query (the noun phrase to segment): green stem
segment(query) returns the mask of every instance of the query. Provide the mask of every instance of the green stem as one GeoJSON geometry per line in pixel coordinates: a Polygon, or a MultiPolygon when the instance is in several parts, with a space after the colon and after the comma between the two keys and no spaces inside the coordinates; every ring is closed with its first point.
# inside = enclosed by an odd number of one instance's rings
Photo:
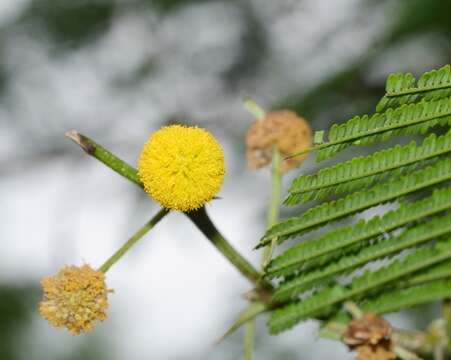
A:
{"type": "Polygon", "coordinates": [[[402,360],[423,360],[419,357],[414,353],[402,347],[398,346],[394,346],[394,348],[393,350],[397,356],[398,357],[402,360]]]}
{"type": "MultiPolygon", "coordinates": [[[[271,197],[269,205],[267,221],[267,227],[268,229],[278,222],[281,191],[281,164],[282,160],[281,155],[276,146],[274,146],[272,156],[271,183],[271,197]]],[[[249,319],[245,326],[244,349],[244,360],[252,360],[253,337],[254,321],[249,319]]],[[[262,269],[264,269],[271,260],[273,249],[277,241],[277,237],[272,239],[270,246],[265,248],[262,257],[262,269]]]]}
{"type": "Polygon", "coordinates": [[[226,239],[222,236],[209,217],[204,207],[197,210],[185,213],[199,229],[210,241],[234,266],[249,280],[261,289],[271,290],[272,286],[262,278],[262,274],[255,269],[242,255],[238,253],[226,239]]]}
{"type": "MultiPolygon", "coordinates": [[[[244,348],[244,360],[252,360],[252,359],[254,324],[253,320],[249,320],[245,325],[244,348]]],[[[263,121],[267,113],[253,100],[248,98],[244,101],[244,105],[247,110],[259,121],[263,121]]],[[[265,256],[263,256],[262,261],[262,269],[266,265],[265,260],[265,256]]],[[[265,252],[267,252],[266,247],[265,252]]]]}
{"type": "Polygon", "coordinates": [[[254,329],[254,325],[253,321],[248,321],[245,325],[244,349],[244,360],[252,360],[253,356],[254,329]]]}
{"type": "Polygon", "coordinates": [[[66,132],[65,136],[71,139],[83,149],[87,154],[92,156],[100,161],[104,164],[109,167],[114,171],[136,184],[142,188],[143,185],[139,178],[137,170],[107,150],[103,147],[84,135],[81,134],[74,130],[66,132]]]}
{"type": "MultiPolygon", "coordinates": [[[[281,191],[281,181],[282,177],[281,166],[282,159],[281,155],[275,145],[273,148],[272,160],[271,183],[271,199],[269,205],[267,221],[267,228],[269,229],[278,222],[279,214],[281,191]]],[[[265,247],[262,259],[262,267],[264,268],[267,266],[271,259],[274,247],[277,241],[277,237],[274,237],[271,241],[270,246],[265,247]]]]}
{"type": "Polygon", "coordinates": [[[256,102],[249,98],[244,101],[244,105],[246,109],[247,110],[258,120],[263,120],[266,114],[265,110],[262,109],[256,102]]]}
{"type": "Polygon", "coordinates": [[[219,340],[218,342],[222,341],[228,336],[234,332],[239,328],[248,322],[250,322],[257,316],[269,310],[271,308],[267,304],[261,301],[254,301],[242,312],[241,312],[239,316],[219,340]]]}
{"type": "Polygon", "coordinates": [[[106,273],[114,263],[115,264],[138,240],[139,240],[159,222],[163,218],[167,215],[169,211],[163,208],[151,219],[131,237],[128,241],[109,258],[99,269],[100,272],[106,273]]]}
{"type": "Polygon", "coordinates": [[[354,318],[352,319],[358,319],[362,317],[363,317],[364,313],[362,311],[357,305],[355,302],[350,301],[346,301],[343,305],[343,306],[348,313],[354,318]]]}

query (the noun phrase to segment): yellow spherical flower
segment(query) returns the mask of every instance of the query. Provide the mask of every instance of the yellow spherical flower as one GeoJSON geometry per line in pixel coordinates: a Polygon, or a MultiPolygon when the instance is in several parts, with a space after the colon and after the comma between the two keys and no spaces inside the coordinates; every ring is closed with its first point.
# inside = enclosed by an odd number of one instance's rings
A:
{"type": "Polygon", "coordinates": [[[222,184],[225,172],[224,156],[221,146],[209,132],[201,128],[173,125],[164,127],[152,134],[144,146],[139,161],[139,175],[147,193],[164,207],[173,210],[188,211],[200,208],[217,194],[222,184]]]}
{"type": "Polygon", "coordinates": [[[107,294],[113,290],[107,289],[105,282],[105,277],[102,272],[94,270],[88,264],[81,267],[71,266],[65,266],[54,276],[45,277],[41,282],[44,293],[43,299],[39,306],[40,314],[55,327],[65,327],[73,334],[91,331],[96,321],[102,321],[107,318],[106,311],[108,307],[107,294]]]}

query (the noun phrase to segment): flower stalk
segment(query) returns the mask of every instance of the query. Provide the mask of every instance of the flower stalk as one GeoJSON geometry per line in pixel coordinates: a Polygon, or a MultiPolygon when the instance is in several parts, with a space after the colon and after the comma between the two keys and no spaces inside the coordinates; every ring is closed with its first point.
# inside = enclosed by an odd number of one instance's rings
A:
{"type": "Polygon", "coordinates": [[[253,321],[248,321],[245,326],[244,347],[244,360],[252,360],[253,358],[254,335],[254,325],[253,321]]]}
{"type": "Polygon", "coordinates": [[[162,208],[158,213],[147,222],[120,248],[98,269],[105,274],[111,267],[113,265],[135,244],[163,218],[170,212],[166,209],[162,208]]]}
{"type": "MultiPolygon", "coordinates": [[[[269,228],[278,222],[281,190],[281,180],[282,176],[281,169],[281,155],[276,146],[273,147],[271,177],[271,197],[268,210],[267,227],[269,228]]],[[[244,360],[252,360],[253,348],[253,341],[255,324],[253,318],[245,324],[244,349],[244,360]]],[[[262,257],[261,265],[263,270],[268,265],[271,260],[274,247],[277,241],[276,236],[271,242],[269,246],[265,247],[262,257]]]]}
{"type": "Polygon", "coordinates": [[[262,274],[258,271],[239,253],[236,250],[222,235],[213,223],[207,213],[204,206],[197,210],[185,213],[188,217],[217,249],[236,267],[239,272],[260,289],[271,291],[272,285],[262,278],[262,274]]]}
{"type": "MultiPolygon", "coordinates": [[[[271,180],[271,199],[269,205],[267,221],[267,227],[268,229],[274,225],[278,222],[279,214],[281,191],[281,184],[282,176],[281,167],[282,159],[281,155],[276,146],[274,146],[273,149],[272,159],[271,180]]],[[[264,252],[262,258],[262,268],[265,268],[271,260],[272,255],[274,247],[277,242],[277,236],[271,240],[270,246],[265,247],[264,252]]]]}

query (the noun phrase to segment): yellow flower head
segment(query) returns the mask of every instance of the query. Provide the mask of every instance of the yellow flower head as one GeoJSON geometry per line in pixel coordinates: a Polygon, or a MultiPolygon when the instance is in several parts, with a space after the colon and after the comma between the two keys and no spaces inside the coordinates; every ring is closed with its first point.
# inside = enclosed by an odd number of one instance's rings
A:
{"type": "Polygon", "coordinates": [[[214,137],[207,131],[201,128],[174,125],[164,127],[152,134],[144,146],[139,161],[139,175],[147,193],[164,207],[172,210],[189,211],[199,208],[212,199],[221,188],[225,172],[224,155],[220,145],[214,137]]]}
{"type": "Polygon", "coordinates": [[[77,334],[90,331],[97,320],[103,321],[107,318],[106,311],[108,307],[107,294],[112,291],[106,288],[105,279],[104,274],[91,268],[88,264],[81,267],[71,266],[65,266],[54,276],[44,278],[41,282],[44,293],[43,299],[39,306],[39,310],[42,316],[55,327],[65,327],[73,334],[77,334]]]}

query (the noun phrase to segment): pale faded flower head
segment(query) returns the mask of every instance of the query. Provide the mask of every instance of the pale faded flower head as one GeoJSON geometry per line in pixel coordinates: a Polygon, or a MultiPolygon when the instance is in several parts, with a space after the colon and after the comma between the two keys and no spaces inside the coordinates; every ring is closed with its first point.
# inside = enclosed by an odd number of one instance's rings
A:
{"type": "MultiPolygon", "coordinates": [[[[280,153],[284,157],[306,150],[312,145],[312,131],[307,121],[292,111],[284,110],[269,112],[261,119],[254,121],[248,130],[246,136],[246,155],[250,169],[259,169],[271,163],[272,159],[273,147],[275,146],[280,153]]],[[[307,154],[301,156],[297,156],[283,161],[281,167],[282,172],[286,172],[300,165],[306,159],[307,154]]]]}
{"type": "Polygon", "coordinates": [[[108,307],[108,301],[107,296],[112,290],[107,289],[105,281],[105,276],[102,272],[94,270],[88,264],[81,267],[71,266],[64,266],[56,275],[43,278],[41,282],[43,289],[44,295],[39,307],[40,314],[55,327],[65,327],[73,334],[78,334],[92,330],[96,322],[105,320],[107,317],[106,311],[108,307]]]}

